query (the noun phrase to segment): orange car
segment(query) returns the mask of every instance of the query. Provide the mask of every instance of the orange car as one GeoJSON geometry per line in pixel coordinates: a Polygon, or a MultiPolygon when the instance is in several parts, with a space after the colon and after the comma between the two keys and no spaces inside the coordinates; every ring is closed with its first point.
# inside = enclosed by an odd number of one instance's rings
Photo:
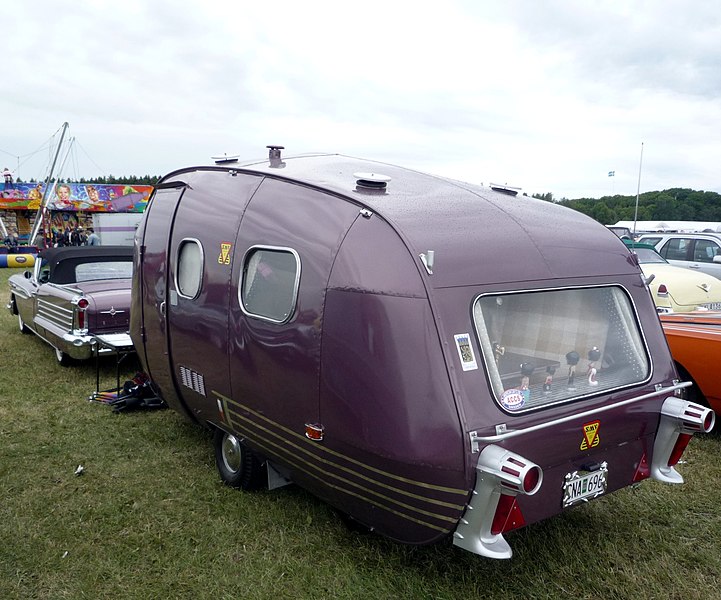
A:
{"type": "Polygon", "coordinates": [[[719,374],[717,357],[721,354],[721,312],[695,312],[680,314],[665,314],[660,316],[664,331],[680,376],[685,380],[692,380],[695,385],[689,389],[688,399],[708,405],[717,412],[721,412],[721,378],[719,374]]]}

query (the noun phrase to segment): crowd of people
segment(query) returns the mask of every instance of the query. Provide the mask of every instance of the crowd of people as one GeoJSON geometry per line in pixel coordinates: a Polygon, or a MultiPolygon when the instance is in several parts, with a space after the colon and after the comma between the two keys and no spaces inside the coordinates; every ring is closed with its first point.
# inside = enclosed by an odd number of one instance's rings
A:
{"type": "Polygon", "coordinates": [[[76,246],[82,246],[89,245],[91,246],[100,245],[100,238],[91,227],[86,232],[82,226],[77,225],[74,229],[67,227],[62,231],[53,231],[51,241],[52,247],[76,246]]]}

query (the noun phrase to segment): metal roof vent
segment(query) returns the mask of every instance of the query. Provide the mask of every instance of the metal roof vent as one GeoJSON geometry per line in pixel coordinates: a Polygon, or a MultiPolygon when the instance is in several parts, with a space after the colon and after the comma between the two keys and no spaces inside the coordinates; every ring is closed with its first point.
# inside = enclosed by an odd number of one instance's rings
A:
{"type": "Polygon", "coordinates": [[[269,145],[265,147],[269,148],[269,160],[271,168],[282,168],[286,166],[286,162],[282,161],[281,152],[284,148],[284,146],[276,145],[269,145]]]}
{"type": "Polygon", "coordinates": [[[223,155],[213,156],[210,158],[217,164],[224,164],[238,162],[239,155],[230,155],[230,156],[223,152],[223,155]]]}
{"type": "Polygon", "coordinates": [[[491,189],[498,192],[513,196],[517,196],[519,192],[523,188],[510,186],[506,184],[500,184],[490,183],[491,189]]]}
{"type": "Polygon", "coordinates": [[[356,179],[356,189],[359,191],[372,191],[383,192],[387,189],[387,184],[391,181],[391,177],[375,173],[362,173],[358,172],[353,174],[356,179]]]}

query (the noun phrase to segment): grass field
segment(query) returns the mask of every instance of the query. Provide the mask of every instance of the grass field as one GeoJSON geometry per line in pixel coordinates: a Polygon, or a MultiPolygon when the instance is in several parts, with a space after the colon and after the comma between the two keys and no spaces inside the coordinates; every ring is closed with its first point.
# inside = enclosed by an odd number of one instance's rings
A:
{"type": "MultiPolygon", "coordinates": [[[[680,470],[687,482],[678,487],[648,481],[507,535],[515,556],[509,561],[491,561],[460,550],[448,542],[426,547],[405,547],[377,536],[349,531],[333,510],[294,485],[270,492],[246,493],[224,487],[216,474],[210,437],[169,410],[115,414],[106,406],[86,401],[95,386],[94,364],[59,367],[49,346],[35,337],[20,334],[16,319],[4,309],[0,313],[0,599],[315,598],[408,599],[539,598],[721,598],[721,439],[717,434],[693,439],[680,470]],[[79,464],[85,468],[81,476],[74,475],[79,464]]],[[[0,269],[0,291],[3,307],[7,300],[7,278],[18,270],[0,269]]],[[[113,379],[113,361],[102,364],[104,381],[113,379]]]]}

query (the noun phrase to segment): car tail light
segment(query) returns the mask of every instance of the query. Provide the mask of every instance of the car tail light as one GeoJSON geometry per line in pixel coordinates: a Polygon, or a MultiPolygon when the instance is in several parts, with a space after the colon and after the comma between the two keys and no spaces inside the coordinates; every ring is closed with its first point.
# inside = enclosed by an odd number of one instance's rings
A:
{"type": "Polygon", "coordinates": [[[540,488],[543,481],[543,473],[540,467],[521,456],[496,445],[487,445],[481,453],[476,466],[476,483],[469,503],[454,534],[454,545],[486,557],[495,558],[510,558],[512,554],[510,547],[503,537],[502,533],[525,525],[525,521],[517,500],[517,495],[534,495],[540,488]]]}
{"type": "Polygon", "coordinates": [[[713,427],[715,423],[715,413],[710,409],[695,403],[676,397],[667,397],[662,406],[660,421],[654,444],[651,471],[651,478],[670,483],[683,483],[683,478],[674,468],[694,433],[708,433],[713,427]]]}
{"type": "Polygon", "coordinates": [[[516,501],[516,497],[504,494],[501,494],[499,500],[491,527],[491,534],[495,535],[510,531],[525,526],[525,520],[521,511],[516,501]]]}
{"type": "Polygon", "coordinates": [[[78,309],[76,312],[77,316],[77,328],[81,330],[85,329],[86,323],[85,314],[85,310],[89,307],[89,302],[87,298],[81,297],[75,303],[78,309]]]}
{"type": "Polygon", "coordinates": [[[659,284],[657,292],[658,296],[663,297],[668,297],[669,293],[667,287],[663,284],[659,284]]]}
{"type": "Polygon", "coordinates": [[[677,438],[675,444],[669,457],[667,465],[670,467],[677,465],[681,457],[692,437],[692,434],[687,434],[681,433],[677,438]]]}

